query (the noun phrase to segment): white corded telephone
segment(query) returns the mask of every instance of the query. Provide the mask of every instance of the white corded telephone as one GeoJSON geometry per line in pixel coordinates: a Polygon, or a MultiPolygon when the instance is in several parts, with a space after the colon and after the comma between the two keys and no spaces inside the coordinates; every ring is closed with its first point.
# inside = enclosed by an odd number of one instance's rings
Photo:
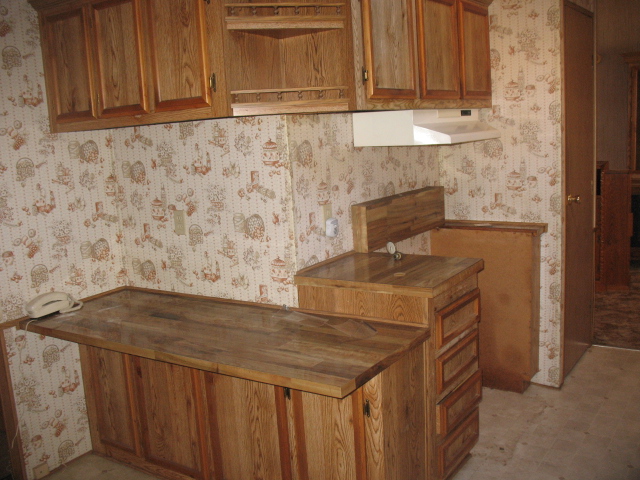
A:
{"type": "Polygon", "coordinates": [[[73,311],[78,310],[82,307],[83,302],[77,301],[69,294],[61,292],[49,292],[37,296],[25,305],[25,310],[28,316],[32,318],[38,318],[55,312],[66,313],[73,311]]]}

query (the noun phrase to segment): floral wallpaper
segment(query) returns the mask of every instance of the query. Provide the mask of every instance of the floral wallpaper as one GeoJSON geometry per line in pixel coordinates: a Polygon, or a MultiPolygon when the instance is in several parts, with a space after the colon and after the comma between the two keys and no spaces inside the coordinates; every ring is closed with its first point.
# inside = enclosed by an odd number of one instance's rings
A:
{"type": "MultiPolygon", "coordinates": [[[[276,304],[298,304],[292,277],[296,270],[352,249],[350,204],[430,185],[445,186],[447,217],[483,220],[532,221],[549,222],[549,233],[543,237],[541,311],[541,371],[534,381],[551,386],[559,384],[560,350],[562,138],[561,133],[560,0],[495,0],[490,8],[492,57],[493,108],[481,111],[485,119],[504,132],[500,139],[449,147],[354,148],[349,114],[246,117],[64,134],[49,134],[37,16],[25,0],[0,0],[0,250],[0,310],[2,323],[20,317],[24,302],[45,291],[68,291],[79,299],[125,285],[276,304]],[[324,218],[337,217],[340,230],[336,238],[324,237],[324,218]]],[[[33,479],[91,449],[77,347],[73,344],[8,328],[5,333],[27,473],[33,479]]],[[[401,244],[402,252],[430,253],[428,234],[401,244]]]]}

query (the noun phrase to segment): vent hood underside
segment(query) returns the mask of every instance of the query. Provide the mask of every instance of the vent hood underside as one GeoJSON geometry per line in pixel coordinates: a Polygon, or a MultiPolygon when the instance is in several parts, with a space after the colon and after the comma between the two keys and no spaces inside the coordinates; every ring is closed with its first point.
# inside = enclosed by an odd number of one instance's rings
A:
{"type": "Polygon", "coordinates": [[[478,109],[442,109],[438,110],[418,110],[384,111],[353,113],[354,146],[358,147],[369,146],[405,146],[428,145],[443,145],[484,140],[499,137],[500,131],[478,120],[478,109]]]}

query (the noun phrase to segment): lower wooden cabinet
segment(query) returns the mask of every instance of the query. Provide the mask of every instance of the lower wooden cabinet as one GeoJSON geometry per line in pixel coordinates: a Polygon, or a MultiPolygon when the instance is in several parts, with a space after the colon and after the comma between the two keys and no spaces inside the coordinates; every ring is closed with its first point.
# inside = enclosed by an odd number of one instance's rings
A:
{"type": "Polygon", "coordinates": [[[130,357],[134,370],[135,400],[139,418],[143,456],[147,461],[193,478],[207,478],[208,457],[206,449],[206,427],[202,402],[202,372],[173,364],[155,361],[139,357],[130,357]]]}
{"type": "Polygon", "coordinates": [[[428,406],[426,401],[427,381],[425,355],[428,347],[422,343],[345,398],[336,398],[208,372],[88,346],[81,346],[81,357],[94,450],[164,478],[179,480],[192,478],[206,480],[286,479],[297,480],[395,480],[432,478],[427,472],[433,460],[427,437],[428,406]]]}
{"type": "MultiPolygon", "coordinates": [[[[422,323],[432,327],[434,333],[425,345],[426,352],[420,374],[403,374],[405,378],[425,378],[421,387],[415,381],[410,388],[423,388],[427,408],[419,413],[426,418],[412,417],[408,412],[419,414],[408,405],[403,418],[399,411],[402,407],[398,402],[384,412],[383,417],[398,415],[395,425],[425,424],[424,432],[413,432],[410,437],[424,442],[427,451],[424,469],[416,477],[405,473],[397,477],[382,468],[380,479],[397,478],[425,478],[442,480],[449,477],[463,462],[478,439],[478,407],[482,393],[482,378],[478,363],[479,351],[480,292],[476,274],[453,269],[447,276],[436,257],[404,255],[409,267],[401,263],[389,265],[379,253],[348,254],[298,272],[296,279],[300,307],[358,317],[374,317],[396,322],[422,323]],[[434,283],[439,289],[429,286],[428,274],[435,271],[440,275],[434,283]],[[358,264],[357,273],[353,273],[350,266],[358,264]],[[407,278],[415,274],[415,280],[407,278]]],[[[405,432],[382,429],[369,420],[368,432],[381,431],[385,437],[378,443],[367,445],[367,461],[374,457],[369,453],[383,446],[393,445],[396,439],[406,436],[405,432]]],[[[418,460],[407,451],[395,451],[404,466],[418,460]]],[[[398,393],[390,398],[410,398],[415,392],[398,393]]],[[[414,445],[409,447],[414,453],[419,447],[414,445]]],[[[362,388],[365,393],[373,381],[362,388]]]]}

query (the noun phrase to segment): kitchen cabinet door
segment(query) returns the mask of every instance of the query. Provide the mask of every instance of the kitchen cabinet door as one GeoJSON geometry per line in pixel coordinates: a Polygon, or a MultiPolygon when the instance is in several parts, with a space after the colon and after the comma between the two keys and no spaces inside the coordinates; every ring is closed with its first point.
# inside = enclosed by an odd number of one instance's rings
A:
{"type": "Polygon", "coordinates": [[[132,381],[129,368],[129,356],[121,353],[93,347],[82,347],[81,350],[86,388],[87,406],[91,420],[93,448],[104,455],[110,448],[114,448],[138,455],[140,454],[138,433],[135,424],[135,414],[132,385],[132,381]]]}
{"type": "Polygon", "coordinates": [[[362,0],[362,15],[365,67],[363,74],[366,78],[367,98],[374,99],[418,99],[418,87],[415,28],[413,0],[362,0]]]}
{"type": "Polygon", "coordinates": [[[285,413],[283,388],[238,378],[210,373],[205,376],[207,402],[211,427],[211,440],[216,478],[228,480],[241,480],[255,478],[279,480],[291,478],[291,473],[285,413]]]}
{"type": "Polygon", "coordinates": [[[142,30],[142,23],[139,0],[107,0],[94,3],[90,5],[93,35],[92,41],[95,51],[95,65],[98,115],[103,118],[125,115],[136,115],[148,113],[148,92],[144,67],[144,42],[142,30]]]}
{"type": "Polygon", "coordinates": [[[41,15],[43,57],[50,118],[52,125],[91,120],[96,118],[96,110],[93,99],[95,98],[92,82],[92,60],[89,33],[89,22],[85,8],[79,6],[63,11],[46,12],[41,15]]]}
{"type": "Polygon", "coordinates": [[[293,479],[324,480],[358,480],[367,478],[364,463],[362,396],[358,393],[339,399],[291,389],[290,398],[286,403],[291,449],[293,479]]]}
{"type": "Polygon", "coordinates": [[[135,375],[138,415],[140,420],[143,454],[147,461],[185,475],[196,478],[208,478],[209,466],[209,457],[207,453],[205,409],[202,404],[202,372],[173,364],[133,356],[133,364],[135,375]]]}
{"type": "Polygon", "coordinates": [[[466,99],[491,99],[491,80],[488,5],[468,0],[460,0],[459,15],[461,60],[462,96],[466,99]]]}
{"type": "Polygon", "coordinates": [[[459,99],[461,95],[458,14],[458,7],[457,0],[420,0],[418,4],[419,44],[421,84],[421,98],[459,99]]]}
{"type": "Polygon", "coordinates": [[[147,27],[149,35],[149,47],[151,72],[154,89],[154,108],[156,112],[202,109],[210,111],[212,107],[210,83],[211,71],[207,35],[207,22],[205,8],[211,8],[202,0],[146,0],[147,27]]]}

